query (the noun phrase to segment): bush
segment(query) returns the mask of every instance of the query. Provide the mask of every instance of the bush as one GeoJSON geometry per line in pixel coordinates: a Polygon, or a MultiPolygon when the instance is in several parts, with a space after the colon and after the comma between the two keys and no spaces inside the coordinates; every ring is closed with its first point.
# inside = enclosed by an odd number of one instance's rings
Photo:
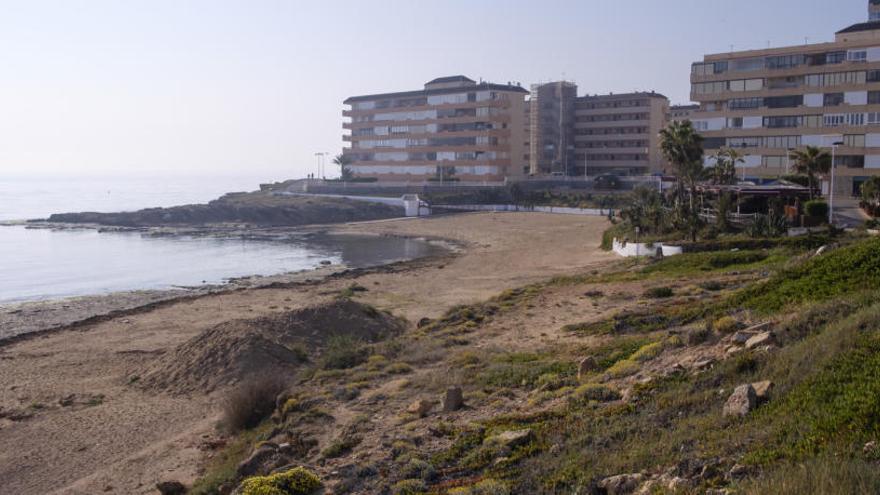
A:
{"type": "Polygon", "coordinates": [[[288,471],[267,476],[257,476],[248,478],[243,481],[240,488],[242,495],[309,495],[317,491],[321,486],[321,481],[315,474],[304,468],[298,467],[288,471]]]}
{"type": "Polygon", "coordinates": [[[651,298],[668,298],[673,296],[674,292],[672,288],[668,287],[656,287],[646,290],[643,296],[651,298]]]}
{"type": "Polygon", "coordinates": [[[347,369],[358,365],[366,361],[368,356],[367,349],[359,339],[349,335],[340,334],[332,336],[328,339],[327,345],[323,357],[323,364],[325,369],[347,369]]]}
{"type": "Polygon", "coordinates": [[[471,487],[455,488],[449,491],[449,495],[510,495],[511,491],[504,483],[491,479],[487,479],[482,481],[471,487]]]}
{"type": "Polygon", "coordinates": [[[772,493],[780,495],[796,495],[808,493],[820,493],[826,495],[839,495],[880,493],[880,473],[873,464],[861,460],[833,458],[825,458],[817,460],[811,460],[806,463],[797,465],[787,464],[776,468],[757,479],[748,481],[742,485],[742,494],[761,494],[772,493]]]}
{"type": "Polygon", "coordinates": [[[731,333],[739,328],[739,322],[732,317],[728,316],[724,316],[714,321],[713,325],[713,329],[718,332],[722,334],[726,334],[731,333]]]}
{"type": "Polygon", "coordinates": [[[408,479],[397,482],[392,486],[392,495],[417,495],[425,493],[427,488],[425,483],[420,479],[408,479]]]}
{"type": "Polygon", "coordinates": [[[249,379],[233,390],[226,399],[223,405],[223,424],[230,430],[235,432],[255,427],[263,420],[272,414],[275,408],[277,396],[285,390],[287,384],[280,377],[267,377],[249,379]]]}
{"type": "Polygon", "coordinates": [[[826,202],[819,200],[812,200],[814,201],[809,201],[804,204],[804,211],[805,215],[812,217],[816,217],[825,218],[828,216],[829,208],[828,204],[826,202]]]}
{"type": "Polygon", "coordinates": [[[719,291],[723,289],[724,285],[717,281],[707,281],[699,284],[699,287],[707,291],[719,291]]]}
{"type": "Polygon", "coordinates": [[[411,459],[406,465],[403,470],[403,477],[409,479],[420,479],[427,482],[432,481],[436,476],[436,469],[430,463],[417,459],[411,459]]]}
{"type": "Polygon", "coordinates": [[[621,395],[616,391],[606,386],[598,384],[585,384],[576,389],[572,397],[573,400],[579,402],[586,402],[590,401],[607,402],[621,399],[621,395]]]}

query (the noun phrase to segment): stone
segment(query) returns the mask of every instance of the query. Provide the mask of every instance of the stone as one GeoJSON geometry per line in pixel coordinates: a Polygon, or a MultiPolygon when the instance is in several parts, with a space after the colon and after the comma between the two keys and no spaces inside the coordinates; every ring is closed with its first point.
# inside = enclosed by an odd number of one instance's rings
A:
{"type": "Polygon", "coordinates": [[[745,466],[739,464],[735,464],[728,473],[728,478],[731,480],[736,480],[744,478],[749,475],[749,469],[745,466]]]}
{"type": "Polygon", "coordinates": [[[430,318],[424,317],[419,320],[417,324],[417,328],[422,328],[430,324],[432,321],[430,318]]]}
{"type": "Polygon", "coordinates": [[[597,483],[599,488],[604,490],[607,495],[626,495],[634,493],[637,490],[644,479],[644,475],[638,473],[634,474],[623,474],[606,478],[597,483]]]}
{"type": "Polygon", "coordinates": [[[711,368],[715,361],[715,360],[710,358],[708,359],[700,360],[695,362],[694,365],[694,369],[701,370],[705,370],[711,368]]]}
{"type": "Polygon", "coordinates": [[[253,452],[252,452],[250,456],[239,464],[237,468],[237,474],[242,477],[246,477],[256,474],[261,465],[274,455],[277,447],[276,445],[267,443],[261,446],[253,452]]]}
{"type": "Polygon", "coordinates": [[[748,331],[742,330],[744,331],[738,331],[733,334],[731,338],[732,342],[738,345],[744,345],[750,339],[756,335],[756,333],[748,331]]]}
{"type": "Polygon", "coordinates": [[[457,386],[455,387],[451,387],[447,389],[443,402],[443,408],[444,412],[453,412],[461,409],[464,405],[463,393],[462,388],[457,386]]]}
{"type": "Polygon", "coordinates": [[[746,341],[745,346],[748,349],[752,349],[770,344],[773,340],[773,334],[770,332],[763,332],[753,336],[746,341]]]}
{"type": "Polygon", "coordinates": [[[435,404],[433,401],[423,399],[419,399],[414,402],[408,407],[406,411],[411,414],[415,415],[419,417],[425,417],[433,408],[435,404]]]}
{"type": "Polygon", "coordinates": [[[747,328],[742,331],[754,334],[769,331],[773,324],[772,320],[766,322],[760,323],[747,328]]]}
{"type": "Polygon", "coordinates": [[[689,480],[685,478],[679,477],[674,477],[666,483],[666,488],[674,493],[678,493],[689,489],[693,487],[693,483],[689,480]]]}
{"type": "Polygon", "coordinates": [[[772,389],[774,385],[772,381],[766,380],[751,384],[756,393],[756,397],[759,402],[763,402],[769,400],[769,394],[772,389]]]}
{"type": "Polygon", "coordinates": [[[531,429],[525,429],[521,430],[513,430],[505,431],[493,437],[490,437],[487,441],[509,448],[513,448],[527,444],[532,441],[533,433],[531,429]]]}
{"type": "Polygon", "coordinates": [[[863,448],[863,452],[865,456],[875,457],[878,453],[878,443],[875,441],[870,441],[865,444],[863,448]]]}
{"type": "Polygon", "coordinates": [[[181,483],[177,481],[165,481],[163,482],[157,483],[156,487],[161,495],[183,495],[187,493],[187,488],[181,483]]]}
{"type": "Polygon", "coordinates": [[[580,380],[588,374],[599,370],[599,365],[595,358],[590,356],[584,358],[579,362],[578,369],[578,380],[580,380]]]}
{"type": "Polygon", "coordinates": [[[745,384],[737,387],[726,402],[723,408],[723,416],[745,416],[757,406],[757,399],[755,391],[751,384],[745,384]]]}
{"type": "Polygon", "coordinates": [[[820,256],[827,251],[828,247],[827,245],[823,245],[817,249],[814,255],[815,256],[820,256]]]}

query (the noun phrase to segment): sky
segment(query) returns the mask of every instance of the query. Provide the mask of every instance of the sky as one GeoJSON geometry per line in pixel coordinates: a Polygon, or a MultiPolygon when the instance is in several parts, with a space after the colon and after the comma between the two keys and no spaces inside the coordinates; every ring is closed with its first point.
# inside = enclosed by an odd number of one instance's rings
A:
{"type": "MultiPolygon", "coordinates": [[[[461,74],[494,82],[536,83],[562,79],[576,81],[581,94],[654,90],[666,95],[675,103],[688,103],[690,64],[705,54],[775,46],[832,41],[834,31],[867,18],[867,0],[530,0],[357,0],[285,1],[275,0],[0,0],[0,180],[5,176],[251,176],[266,180],[296,178],[317,170],[315,152],[340,153],[342,146],[343,101],[347,96],[418,89],[434,77],[461,74]]],[[[328,163],[327,176],[337,173],[328,163]]]]}

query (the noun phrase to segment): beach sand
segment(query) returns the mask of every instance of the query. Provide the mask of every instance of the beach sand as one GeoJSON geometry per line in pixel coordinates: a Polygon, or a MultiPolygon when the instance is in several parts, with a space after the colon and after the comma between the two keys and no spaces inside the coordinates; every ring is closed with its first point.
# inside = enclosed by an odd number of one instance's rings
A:
{"type": "Polygon", "coordinates": [[[448,239],[461,247],[458,253],[328,278],[320,282],[292,284],[283,287],[242,289],[167,302],[139,311],[127,312],[25,339],[0,347],[0,485],[3,492],[26,494],[61,493],[155,493],[155,482],[173,479],[189,484],[198,476],[212,445],[223,439],[216,430],[223,388],[210,394],[179,396],[145,391],[133,385],[138,371],[160,356],[212,326],[232,320],[256,318],[331,300],[354,282],[368,289],[357,299],[405,318],[413,325],[423,317],[435,318],[452,306],[484,300],[504,290],[555,276],[600,269],[616,258],[598,247],[607,222],[604,218],[528,213],[479,213],[351,224],[327,228],[337,232],[448,239]]]}

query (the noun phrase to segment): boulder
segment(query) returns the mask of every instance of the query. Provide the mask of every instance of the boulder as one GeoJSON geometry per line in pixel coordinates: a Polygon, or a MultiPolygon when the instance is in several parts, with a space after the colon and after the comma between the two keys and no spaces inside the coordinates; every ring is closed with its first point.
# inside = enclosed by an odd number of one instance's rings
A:
{"type": "Polygon", "coordinates": [[[443,402],[443,408],[444,412],[453,412],[462,408],[464,404],[462,387],[451,387],[447,389],[443,402]]]}
{"type": "Polygon", "coordinates": [[[763,332],[753,336],[746,341],[745,346],[748,349],[754,349],[762,346],[771,344],[773,340],[773,334],[770,332],[763,332]]]}
{"type": "Polygon", "coordinates": [[[580,380],[588,374],[599,370],[599,365],[595,358],[590,356],[584,358],[579,362],[578,369],[578,380],[580,380]]]}
{"type": "Polygon", "coordinates": [[[745,384],[737,387],[728,399],[724,406],[723,411],[723,416],[745,416],[757,406],[757,397],[754,388],[749,384],[745,384]]]}
{"type": "Polygon", "coordinates": [[[161,495],[185,495],[188,489],[181,483],[177,481],[166,481],[164,482],[157,483],[156,488],[161,495]]]}
{"type": "Polygon", "coordinates": [[[738,345],[744,345],[750,339],[756,335],[756,332],[745,331],[739,331],[734,333],[731,338],[732,342],[738,345]]]}
{"type": "Polygon", "coordinates": [[[763,402],[769,400],[769,394],[774,384],[770,380],[766,380],[751,384],[756,393],[756,397],[759,402],[763,402]]]}
{"type": "Polygon", "coordinates": [[[505,431],[488,439],[487,442],[494,443],[507,448],[513,448],[527,444],[533,440],[533,433],[531,429],[524,429],[522,430],[513,430],[505,431]]]}
{"type": "Polygon", "coordinates": [[[766,322],[761,323],[748,327],[743,331],[748,332],[755,334],[768,331],[772,328],[773,323],[771,320],[766,322]]]}
{"type": "Polygon", "coordinates": [[[609,477],[602,480],[598,483],[598,487],[603,490],[609,495],[626,495],[634,493],[637,490],[644,479],[644,475],[637,473],[635,474],[625,474],[609,477]]]}
{"type": "Polygon", "coordinates": [[[406,411],[411,414],[415,415],[419,417],[425,417],[433,408],[436,402],[424,399],[419,399],[414,402],[408,407],[406,411]]]}

